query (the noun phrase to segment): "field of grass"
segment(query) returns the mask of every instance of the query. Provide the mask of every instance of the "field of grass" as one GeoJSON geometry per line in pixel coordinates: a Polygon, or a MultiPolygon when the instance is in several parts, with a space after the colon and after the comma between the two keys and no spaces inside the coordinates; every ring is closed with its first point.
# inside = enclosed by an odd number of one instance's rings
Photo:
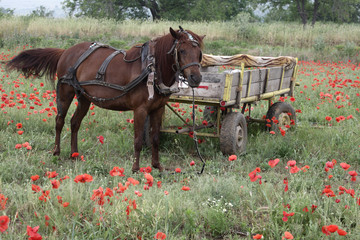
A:
{"type": "MultiPolygon", "coordinates": [[[[296,89],[294,102],[284,99],[296,109],[297,115],[296,129],[285,134],[269,134],[261,124],[249,124],[247,152],[233,161],[220,153],[218,139],[201,138],[200,151],[206,161],[205,174],[197,175],[201,165],[191,137],[163,134],[161,140],[160,161],[168,170],[162,173],[147,168],[148,173],[132,173],[133,149],[132,113],[109,111],[93,106],[82,123],[79,133],[79,160],[70,160],[70,119],[75,107],[73,103],[68,115],[62,136],[62,152],[59,158],[51,155],[54,144],[56,107],[54,86],[44,79],[26,79],[17,73],[7,73],[1,64],[0,85],[1,95],[0,132],[0,239],[26,239],[36,231],[45,239],[153,239],[165,234],[167,239],[251,239],[260,233],[264,239],[279,239],[290,234],[296,239],[360,239],[360,195],[359,176],[354,176],[360,171],[360,63],[353,60],[342,61],[344,56],[338,58],[335,54],[330,61],[310,61],[308,55],[299,64],[297,81],[301,84],[296,89]],[[269,160],[280,159],[276,166],[269,160]],[[119,171],[110,171],[119,166],[119,171]]],[[[37,24],[25,19],[1,20],[2,48],[0,52],[0,61],[7,60],[29,46],[46,47],[64,47],[82,40],[94,40],[102,34],[102,40],[113,41],[121,47],[156,36],[175,23],[160,22],[159,26],[148,23],[134,23],[123,36],[118,29],[126,30],[126,24],[112,23],[113,28],[104,29],[89,20],[67,21],[68,32],[59,32],[61,20],[51,20],[51,24],[38,20],[37,24]],[[5,21],[11,27],[4,29],[5,21]],[[29,21],[25,26],[21,21],[29,21]]],[[[222,33],[229,39],[221,39],[211,24],[206,28],[201,28],[201,23],[189,23],[196,33],[207,34],[215,54],[225,54],[223,43],[232,41],[230,34],[222,33]]],[[[252,115],[260,117],[266,114],[268,102],[259,102],[252,111],[252,115]]],[[[149,167],[151,160],[151,151],[145,148],[142,153],[141,167],[149,167]]],[[[340,27],[343,35],[336,44],[346,44],[346,36],[357,33],[343,30],[350,26],[340,27]]],[[[190,106],[181,103],[179,107],[186,117],[191,111],[190,106]]],[[[241,48],[242,39],[238,35],[234,37],[234,48],[241,48]]],[[[199,106],[196,113],[200,125],[204,108],[199,106]]],[[[304,49],[294,44],[292,54],[282,54],[297,56],[296,49],[304,49]]],[[[220,30],[228,26],[224,23],[217,23],[220,30]]],[[[263,26],[264,35],[271,35],[263,26]]],[[[260,45],[260,42],[253,42],[250,46],[260,45]]],[[[323,52],[327,60],[332,56],[323,52]]]]}
{"type": "Polygon", "coordinates": [[[358,24],[347,24],[317,23],[313,28],[309,27],[304,30],[302,24],[277,22],[265,24],[256,22],[254,23],[243,21],[215,22],[174,22],[162,21],[154,23],[150,21],[128,21],[118,22],[110,20],[100,20],[84,18],[78,19],[56,19],[15,17],[0,19],[0,47],[7,48],[13,48],[26,43],[36,47],[42,47],[47,46],[67,48],[82,41],[99,41],[120,48],[128,48],[136,43],[143,42],[155,37],[168,33],[170,27],[177,29],[179,25],[201,35],[206,35],[205,48],[208,54],[234,55],[239,53],[250,54],[257,56],[297,56],[301,60],[344,60],[360,61],[360,33],[358,24]]]}

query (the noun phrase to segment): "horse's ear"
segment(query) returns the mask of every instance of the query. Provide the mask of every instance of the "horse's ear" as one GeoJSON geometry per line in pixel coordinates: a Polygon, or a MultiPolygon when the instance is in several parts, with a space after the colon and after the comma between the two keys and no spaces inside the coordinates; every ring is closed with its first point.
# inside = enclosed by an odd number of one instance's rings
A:
{"type": "Polygon", "coordinates": [[[199,37],[203,40],[206,36],[207,35],[204,35],[199,37]]]}
{"type": "Polygon", "coordinates": [[[179,39],[180,35],[170,27],[170,32],[172,36],[176,39],[179,39]]]}

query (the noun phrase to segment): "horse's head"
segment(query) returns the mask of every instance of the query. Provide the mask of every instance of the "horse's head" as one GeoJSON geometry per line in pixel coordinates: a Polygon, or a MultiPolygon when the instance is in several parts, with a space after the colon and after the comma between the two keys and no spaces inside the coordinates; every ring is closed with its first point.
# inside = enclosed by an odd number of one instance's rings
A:
{"type": "Polygon", "coordinates": [[[183,75],[186,79],[190,87],[198,87],[202,79],[200,72],[200,63],[202,59],[202,41],[205,36],[201,37],[192,32],[188,30],[185,30],[180,27],[181,30],[175,31],[170,27],[170,32],[172,36],[175,40],[173,45],[168,54],[173,54],[175,63],[175,71],[183,75]]]}

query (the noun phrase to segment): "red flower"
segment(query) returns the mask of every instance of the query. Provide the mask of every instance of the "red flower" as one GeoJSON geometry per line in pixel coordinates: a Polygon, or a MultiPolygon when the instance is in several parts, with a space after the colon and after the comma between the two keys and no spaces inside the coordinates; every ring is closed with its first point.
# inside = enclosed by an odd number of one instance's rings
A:
{"type": "Polygon", "coordinates": [[[277,157],[277,159],[271,160],[270,159],[268,163],[271,168],[275,167],[279,162],[280,161],[277,157]]]}
{"type": "Polygon", "coordinates": [[[342,162],[341,164],[340,162],[340,166],[346,171],[350,168],[350,165],[346,163],[342,162]]]}
{"type": "Polygon", "coordinates": [[[59,175],[58,174],[58,173],[55,172],[57,171],[49,172],[50,171],[46,172],[46,176],[48,176],[48,178],[54,178],[59,175]]]}
{"type": "Polygon", "coordinates": [[[122,168],[120,168],[116,166],[108,173],[112,176],[126,176],[122,173],[124,173],[124,169],[122,168]]]}
{"type": "Polygon", "coordinates": [[[295,160],[291,160],[287,162],[287,165],[291,167],[294,167],[296,165],[296,161],[295,160]]]}
{"type": "Polygon", "coordinates": [[[22,123],[17,123],[16,125],[17,129],[21,129],[23,127],[22,123]]]}
{"type": "Polygon", "coordinates": [[[127,180],[130,184],[134,185],[134,186],[139,184],[139,181],[136,180],[130,177],[130,178],[127,179],[127,180]]]}
{"type": "Polygon", "coordinates": [[[295,215],[294,214],[294,212],[288,213],[284,211],[283,212],[283,216],[285,216],[281,219],[285,222],[288,221],[288,217],[295,215]]]}
{"type": "Polygon", "coordinates": [[[189,191],[190,189],[191,188],[187,186],[183,186],[181,189],[184,191],[189,191]]]}
{"type": "Polygon", "coordinates": [[[294,239],[293,235],[289,232],[285,231],[284,233],[284,237],[283,235],[282,240],[287,239],[294,239]]]}
{"type": "Polygon", "coordinates": [[[25,131],[17,131],[18,135],[22,135],[24,132],[25,131]]]}
{"type": "Polygon", "coordinates": [[[332,233],[338,230],[338,226],[336,225],[330,225],[326,227],[329,232],[332,233]]]}
{"type": "Polygon", "coordinates": [[[175,171],[176,173],[180,173],[181,171],[181,169],[180,168],[176,168],[175,171]]]}
{"type": "Polygon", "coordinates": [[[76,183],[80,182],[82,183],[89,182],[93,181],[93,177],[91,175],[87,174],[84,174],[76,176],[74,180],[76,183]]]}
{"type": "Polygon", "coordinates": [[[39,230],[39,226],[37,226],[33,228],[29,226],[27,226],[27,235],[29,236],[29,240],[41,240],[42,238],[42,236],[38,233],[36,232],[39,230]]]}
{"type": "Polygon", "coordinates": [[[325,119],[330,122],[332,119],[332,117],[328,116],[326,116],[325,119]]]}
{"type": "Polygon", "coordinates": [[[205,120],[203,120],[202,124],[205,126],[209,125],[207,124],[209,123],[205,120]]]}
{"type": "Polygon", "coordinates": [[[16,144],[15,147],[17,149],[21,149],[22,148],[22,144],[16,144]]]}
{"type": "Polygon", "coordinates": [[[193,162],[192,160],[190,163],[190,166],[194,166],[195,164],[194,160],[193,162]]]}
{"type": "Polygon", "coordinates": [[[69,206],[69,202],[64,202],[62,205],[64,208],[69,206]]]}
{"type": "Polygon", "coordinates": [[[77,152],[73,152],[75,153],[72,153],[71,157],[74,158],[78,157],[79,155],[79,153],[77,152]]]}
{"type": "Polygon", "coordinates": [[[104,142],[104,137],[101,135],[97,137],[100,143],[103,144],[104,142]]]}
{"type": "Polygon", "coordinates": [[[36,192],[40,192],[41,190],[40,186],[33,184],[32,185],[32,190],[36,192]]]}
{"type": "Polygon", "coordinates": [[[341,229],[338,229],[337,232],[340,236],[344,236],[347,235],[347,232],[341,229]]]}
{"type": "Polygon", "coordinates": [[[162,232],[157,232],[154,238],[157,239],[161,239],[162,240],[166,239],[166,234],[162,232]]]}
{"type": "Polygon", "coordinates": [[[7,198],[2,194],[0,194],[0,210],[5,210],[5,206],[8,199],[9,198],[7,198]]]}
{"type": "Polygon", "coordinates": [[[312,211],[312,213],[316,210],[317,206],[313,204],[311,207],[312,211]]]}
{"type": "Polygon", "coordinates": [[[147,184],[149,184],[149,186],[152,186],[152,184],[154,180],[152,175],[147,173],[146,172],[144,176],[147,181],[147,184]]]}
{"type": "Polygon", "coordinates": [[[3,232],[7,230],[8,229],[8,225],[10,220],[8,216],[4,215],[5,216],[0,216],[0,232],[3,232]]]}
{"type": "Polygon", "coordinates": [[[357,176],[358,175],[356,171],[349,171],[348,174],[353,177],[357,176]]]}
{"type": "Polygon", "coordinates": [[[327,226],[323,226],[322,228],[322,232],[327,236],[331,235],[332,234],[328,231],[327,226]]]}
{"type": "Polygon", "coordinates": [[[290,99],[291,102],[294,102],[295,100],[294,96],[293,98],[292,96],[290,99]]]}
{"type": "Polygon", "coordinates": [[[59,188],[60,184],[61,183],[57,180],[51,180],[51,182],[53,189],[55,189],[59,188]]]}
{"type": "Polygon", "coordinates": [[[39,179],[39,175],[33,175],[35,176],[31,176],[31,180],[34,181],[38,180],[39,179]]]}
{"type": "Polygon", "coordinates": [[[259,234],[257,234],[253,236],[253,239],[262,239],[263,237],[263,235],[259,234]]]}
{"type": "Polygon", "coordinates": [[[303,209],[304,212],[308,212],[309,211],[306,205],[303,209]]]}
{"type": "Polygon", "coordinates": [[[237,156],[235,155],[230,155],[228,159],[230,161],[232,161],[237,160],[237,156]]]}

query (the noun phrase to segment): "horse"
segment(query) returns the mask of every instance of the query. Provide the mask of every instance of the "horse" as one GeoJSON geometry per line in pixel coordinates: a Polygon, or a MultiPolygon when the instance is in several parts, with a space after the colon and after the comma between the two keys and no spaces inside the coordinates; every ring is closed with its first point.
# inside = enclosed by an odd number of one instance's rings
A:
{"type": "Polygon", "coordinates": [[[67,49],[53,48],[41,48],[24,50],[6,64],[8,71],[21,71],[26,78],[33,76],[38,77],[45,76],[54,82],[58,78],[56,86],[56,100],[57,106],[55,143],[53,155],[60,156],[60,136],[69,107],[75,96],[78,101],[77,107],[71,119],[71,156],[78,151],[78,131],[82,121],[89,109],[91,103],[104,109],[120,111],[134,111],[134,162],[131,170],[135,172],[139,170],[140,153],[143,145],[143,135],[145,120],[150,118],[150,135],[152,147],[152,166],[160,171],[164,169],[159,161],[159,137],[161,124],[166,104],[171,94],[178,91],[178,81],[184,81],[192,88],[198,87],[202,79],[200,72],[200,63],[202,58],[203,40],[204,36],[200,36],[189,30],[185,30],[180,26],[179,30],[173,30],[170,26],[169,33],[140,45],[136,45],[126,51],[115,49],[110,46],[95,42],[82,42],[67,49]]]}

